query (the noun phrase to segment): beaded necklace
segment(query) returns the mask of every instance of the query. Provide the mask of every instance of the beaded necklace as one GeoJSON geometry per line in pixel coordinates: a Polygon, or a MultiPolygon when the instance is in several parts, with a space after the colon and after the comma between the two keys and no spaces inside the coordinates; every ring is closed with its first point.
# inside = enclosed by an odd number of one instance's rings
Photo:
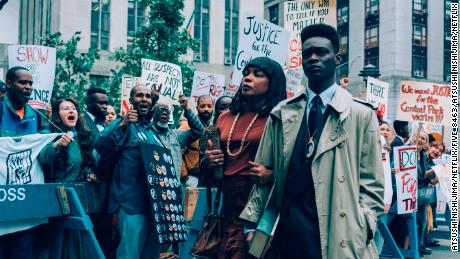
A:
{"type": "Polygon", "coordinates": [[[235,157],[241,154],[242,150],[244,146],[244,143],[249,133],[249,132],[254,125],[257,118],[258,118],[259,114],[257,113],[254,117],[250,123],[248,127],[244,133],[240,146],[237,152],[236,153],[232,153],[230,150],[230,146],[231,140],[235,127],[240,115],[240,113],[238,113],[233,122],[227,141],[226,146],[226,150],[229,156],[235,157]]]}

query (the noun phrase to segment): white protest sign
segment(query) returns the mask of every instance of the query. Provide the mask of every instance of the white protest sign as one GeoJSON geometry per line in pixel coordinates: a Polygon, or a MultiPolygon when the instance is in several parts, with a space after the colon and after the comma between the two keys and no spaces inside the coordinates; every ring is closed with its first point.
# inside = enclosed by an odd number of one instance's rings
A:
{"type": "Polygon", "coordinates": [[[135,77],[128,75],[123,75],[122,80],[121,96],[120,111],[120,116],[124,116],[129,109],[130,108],[130,104],[129,99],[131,90],[134,86],[140,82],[140,77],[135,77]]]}
{"type": "Polygon", "coordinates": [[[436,200],[437,204],[436,209],[436,213],[440,214],[444,214],[445,213],[447,204],[449,204],[449,199],[446,197],[441,189],[441,185],[439,183],[435,185],[436,189],[436,200]]]}
{"type": "Polygon", "coordinates": [[[302,43],[300,37],[300,33],[303,28],[309,25],[325,23],[334,27],[336,27],[336,0],[321,0],[317,1],[305,0],[299,0],[297,1],[288,1],[284,2],[284,28],[291,32],[291,36],[289,42],[289,46],[286,64],[286,73],[288,97],[290,97],[300,91],[299,87],[304,73],[302,67],[302,57],[301,53],[302,47],[302,43]]]}
{"type": "Polygon", "coordinates": [[[8,56],[9,68],[20,66],[27,68],[32,73],[33,90],[29,103],[32,107],[39,109],[47,109],[49,103],[51,99],[54,84],[56,61],[56,49],[48,47],[36,45],[10,45],[8,48],[8,56]]]}
{"type": "Polygon", "coordinates": [[[385,142],[385,138],[381,135],[382,151],[382,160],[384,172],[384,184],[385,182],[384,189],[384,211],[387,212],[389,211],[391,205],[393,193],[391,177],[391,172],[390,159],[389,152],[382,146],[385,142]]]}
{"type": "Polygon", "coordinates": [[[444,197],[446,197],[448,201],[450,201],[451,193],[451,166],[450,164],[448,165],[437,165],[431,168],[435,171],[435,173],[439,180],[440,189],[444,197]]]}
{"type": "Polygon", "coordinates": [[[289,38],[289,32],[281,27],[264,20],[247,14],[240,25],[240,31],[238,49],[236,56],[235,64],[232,77],[232,85],[239,86],[243,77],[242,72],[246,64],[253,59],[257,57],[267,57],[277,62],[282,66],[284,66],[287,51],[289,38]]]}
{"type": "Polygon", "coordinates": [[[212,98],[214,102],[220,97],[224,95],[225,81],[225,75],[219,74],[208,73],[199,71],[195,71],[193,79],[193,84],[191,94],[192,99],[196,102],[197,98],[203,95],[208,95],[212,98]]]}
{"type": "Polygon", "coordinates": [[[438,158],[433,160],[433,161],[435,164],[436,165],[447,165],[447,166],[451,165],[451,156],[447,154],[442,154],[442,156],[438,158]]]}
{"type": "Polygon", "coordinates": [[[401,81],[401,85],[396,119],[406,121],[415,121],[434,124],[450,125],[451,121],[451,87],[448,85],[442,85],[433,83],[410,81],[401,81]]]}
{"type": "Polygon", "coordinates": [[[367,101],[371,104],[377,107],[377,113],[383,115],[383,120],[387,120],[388,95],[389,91],[389,83],[384,82],[379,80],[372,77],[368,77],[367,80],[367,101]]]}
{"type": "Polygon", "coordinates": [[[401,146],[394,148],[394,166],[398,171],[395,176],[396,181],[397,195],[397,213],[402,214],[411,213],[417,211],[417,197],[418,193],[417,182],[417,151],[416,146],[401,146]]]}
{"type": "Polygon", "coordinates": [[[177,65],[170,63],[145,59],[141,59],[142,66],[141,83],[145,84],[149,89],[161,86],[160,96],[160,100],[170,104],[178,104],[180,94],[183,95],[182,78],[181,68],[177,65]]]}

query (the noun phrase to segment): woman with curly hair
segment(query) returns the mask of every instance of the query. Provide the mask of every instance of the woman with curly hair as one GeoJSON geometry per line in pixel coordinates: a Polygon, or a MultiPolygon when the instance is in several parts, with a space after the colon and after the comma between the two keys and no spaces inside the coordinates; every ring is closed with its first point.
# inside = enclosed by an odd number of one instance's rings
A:
{"type": "MultiPolygon", "coordinates": [[[[38,159],[44,168],[46,182],[56,182],[60,183],[79,182],[88,182],[95,181],[96,177],[92,170],[94,164],[92,156],[93,142],[90,132],[80,114],[78,106],[75,100],[68,98],[62,98],[55,101],[52,105],[52,112],[51,117],[52,125],[50,129],[51,132],[67,132],[53,142],[47,145],[40,153],[38,159]]],[[[87,252],[80,231],[70,230],[65,230],[64,235],[64,246],[62,252],[61,258],[91,258],[87,252]]]]}
{"type": "Polygon", "coordinates": [[[91,181],[95,180],[95,175],[92,171],[94,164],[92,156],[93,142],[90,131],[82,118],[79,114],[79,110],[78,105],[75,100],[68,98],[62,98],[55,101],[52,105],[52,109],[51,120],[54,125],[50,125],[50,132],[60,132],[62,131],[67,132],[55,141],[47,145],[40,153],[38,158],[41,164],[46,167],[45,177],[47,182],[72,182],[91,181]]]}

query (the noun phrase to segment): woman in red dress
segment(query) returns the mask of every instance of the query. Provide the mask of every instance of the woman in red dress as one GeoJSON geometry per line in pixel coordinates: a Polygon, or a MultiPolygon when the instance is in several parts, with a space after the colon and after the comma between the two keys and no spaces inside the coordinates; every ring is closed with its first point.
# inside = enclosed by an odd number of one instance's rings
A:
{"type": "Polygon", "coordinates": [[[268,174],[267,169],[253,162],[256,154],[266,121],[272,109],[281,101],[286,98],[286,79],[282,68],[277,62],[265,57],[260,57],[252,60],[246,65],[243,71],[243,78],[238,91],[228,111],[220,115],[216,124],[220,134],[220,143],[223,150],[207,150],[202,165],[211,168],[222,165],[224,174],[221,184],[222,184],[223,199],[221,215],[223,215],[223,235],[220,245],[219,258],[229,258],[233,259],[246,258],[248,254],[248,246],[245,240],[242,223],[239,216],[245,205],[254,184],[263,182],[270,178],[264,176],[268,174]]]}

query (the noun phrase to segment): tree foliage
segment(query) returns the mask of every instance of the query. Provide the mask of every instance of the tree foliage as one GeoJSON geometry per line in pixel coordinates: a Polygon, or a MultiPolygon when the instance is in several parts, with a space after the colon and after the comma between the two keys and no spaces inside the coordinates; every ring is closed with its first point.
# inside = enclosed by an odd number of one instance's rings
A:
{"type": "Polygon", "coordinates": [[[85,91],[90,86],[89,73],[95,62],[100,57],[98,51],[94,49],[91,49],[87,52],[82,52],[76,48],[80,39],[80,32],[76,32],[68,41],[61,40],[61,33],[57,32],[49,35],[41,41],[43,45],[56,48],[56,66],[52,100],[55,100],[60,97],[70,97],[76,99],[79,104],[84,103],[85,91]]]}
{"type": "Polygon", "coordinates": [[[115,53],[114,60],[125,64],[117,71],[112,71],[112,82],[109,87],[111,91],[119,92],[122,74],[127,74],[138,77],[141,76],[141,58],[145,58],[160,61],[173,63],[181,66],[184,94],[190,94],[193,78],[194,69],[190,62],[182,61],[181,57],[185,55],[193,48],[197,47],[197,42],[188,34],[186,30],[179,30],[184,22],[184,18],[181,12],[184,7],[183,0],[170,0],[166,1],[160,0],[141,0],[142,6],[148,10],[145,24],[136,31],[131,34],[133,40],[127,49],[118,49],[115,53]]]}

